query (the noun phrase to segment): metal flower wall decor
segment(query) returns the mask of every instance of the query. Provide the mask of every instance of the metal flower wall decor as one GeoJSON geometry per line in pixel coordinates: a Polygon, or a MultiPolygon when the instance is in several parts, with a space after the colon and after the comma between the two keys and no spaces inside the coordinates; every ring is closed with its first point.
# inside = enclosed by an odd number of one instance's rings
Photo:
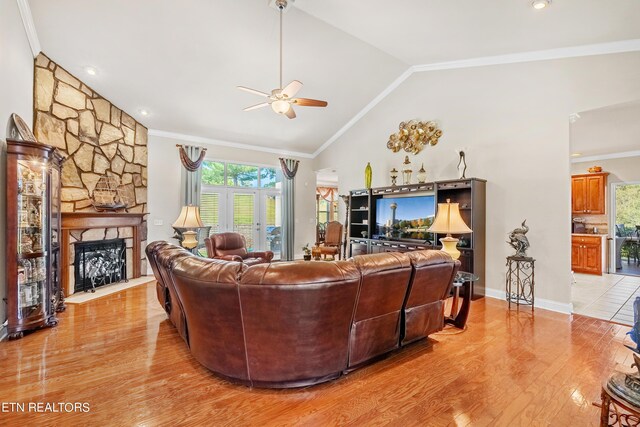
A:
{"type": "Polygon", "coordinates": [[[407,152],[414,154],[418,154],[426,145],[435,146],[443,133],[434,121],[425,122],[414,120],[410,120],[412,121],[399,123],[399,132],[390,135],[389,140],[386,147],[394,152],[399,152],[402,148],[407,152]]]}

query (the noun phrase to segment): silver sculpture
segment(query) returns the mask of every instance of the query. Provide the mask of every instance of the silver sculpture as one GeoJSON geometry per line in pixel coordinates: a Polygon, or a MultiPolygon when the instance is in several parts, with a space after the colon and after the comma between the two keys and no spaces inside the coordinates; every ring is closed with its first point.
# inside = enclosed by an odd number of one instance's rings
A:
{"type": "Polygon", "coordinates": [[[508,234],[509,239],[508,243],[517,251],[514,256],[519,257],[527,257],[526,251],[530,246],[528,239],[526,235],[530,228],[526,224],[526,218],[522,224],[520,228],[516,228],[508,234]]]}

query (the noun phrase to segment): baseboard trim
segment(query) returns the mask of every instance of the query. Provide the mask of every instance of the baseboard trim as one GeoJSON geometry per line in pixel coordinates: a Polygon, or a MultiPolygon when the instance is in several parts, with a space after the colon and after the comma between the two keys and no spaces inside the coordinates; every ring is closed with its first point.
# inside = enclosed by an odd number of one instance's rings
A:
{"type": "Polygon", "coordinates": [[[7,340],[8,336],[7,329],[7,327],[3,325],[0,328],[0,342],[7,340]]]}
{"type": "MultiPolygon", "coordinates": [[[[535,307],[544,309],[565,314],[572,314],[573,310],[573,303],[562,303],[552,300],[541,298],[535,298],[535,307]]],[[[491,298],[506,301],[506,293],[504,290],[491,288],[485,288],[485,296],[491,298]]]]}

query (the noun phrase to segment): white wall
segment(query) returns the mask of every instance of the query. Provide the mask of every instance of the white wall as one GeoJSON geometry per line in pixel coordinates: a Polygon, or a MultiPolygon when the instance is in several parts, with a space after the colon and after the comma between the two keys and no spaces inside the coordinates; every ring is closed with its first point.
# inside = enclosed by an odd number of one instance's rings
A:
{"type": "Polygon", "coordinates": [[[22,117],[29,126],[32,122],[33,94],[33,72],[34,60],[22,22],[16,1],[4,0],[0,2],[0,323],[5,322],[5,304],[2,300],[6,295],[5,250],[5,188],[6,145],[4,138],[6,134],[6,124],[11,114],[16,113],[22,117]]]}
{"type": "Polygon", "coordinates": [[[513,250],[505,243],[507,234],[526,218],[531,230],[528,235],[531,243],[530,255],[536,258],[536,299],[546,299],[547,306],[559,310],[568,310],[570,301],[570,205],[569,114],[640,98],[640,53],[630,53],[592,57],[415,73],[337,141],[315,159],[315,170],[330,167],[338,169],[340,193],[363,186],[363,171],[369,160],[373,169],[373,186],[389,185],[388,171],[393,167],[399,168],[404,158],[404,153],[393,153],[385,147],[389,134],[396,131],[400,121],[412,119],[436,120],[444,133],[438,146],[425,148],[419,155],[410,157],[416,170],[423,161],[430,180],[457,179],[455,149],[466,147],[468,165],[467,176],[487,179],[487,286],[493,294],[500,295],[504,287],[505,259],[513,250]]]}
{"type": "MultiPolygon", "coordinates": [[[[148,242],[163,240],[176,243],[172,238],[173,232],[171,225],[180,213],[180,194],[181,166],[176,143],[197,145],[207,147],[207,158],[265,165],[272,165],[279,168],[278,155],[263,152],[202,144],[194,144],[173,139],[150,135],[148,142],[149,157],[148,184],[148,242]],[[162,220],[164,225],[158,226],[154,225],[154,220],[162,220]]],[[[295,205],[296,222],[295,243],[295,254],[301,254],[301,249],[306,243],[315,243],[315,187],[316,177],[311,167],[312,159],[300,159],[300,165],[296,176],[295,205]]]]}

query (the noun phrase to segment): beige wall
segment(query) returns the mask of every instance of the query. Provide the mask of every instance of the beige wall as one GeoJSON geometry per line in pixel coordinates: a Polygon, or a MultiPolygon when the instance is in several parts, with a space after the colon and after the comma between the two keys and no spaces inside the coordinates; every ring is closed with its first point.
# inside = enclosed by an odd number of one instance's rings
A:
{"type": "MultiPolygon", "coordinates": [[[[6,294],[5,253],[5,183],[6,146],[4,139],[6,132],[6,124],[11,113],[16,113],[22,117],[28,125],[32,123],[33,75],[33,56],[24,29],[16,1],[0,1],[0,184],[0,247],[0,323],[4,322],[6,316],[5,311],[5,305],[2,301],[6,294]]],[[[2,332],[0,327],[0,337],[2,332]]]]}
{"type": "Polygon", "coordinates": [[[636,156],[634,157],[630,157],[583,162],[578,162],[572,163],[571,168],[572,174],[583,174],[588,172],[587,169],[595,165],[603,167],[603,172],[608,172],[608,183],[623,182],[640,182],[640,156],[636,156]]]}
{"type": "MultiPolygon", "coordinates": [[[[256,151],[205,144],[197,144],[161,137],[149,135],[149,172],[148,189],[149,193],[148,208],[150,214],[148,220],[148,241],[163,240],[176,243],[172,238],[173,232],[171,225],[175,220],[180,212],[180,195],[181,165],[176,147],[177,143],[207,147],[207,158],[265,165],[271,165],[279,168],[279,155],[256,151]],[[163,221],[162,225],[153,225],[158,220],[163,221]]],[[[316,178],[311,166],[312,159],[300,159],[300,165],[296,176],[295,205],[296,222],[295,245],[295,254],[301,254],[302,245],[315,242],[315,186],[316,178]]]]}
{"type": "Polygon", "coordinates": [[[467,176],[487,179],[487,288],[498,297],[504,288],[505,258],[513,252],[505,242],[507,233],[526,218],[531,230],[528,235],[531,243],[530,255],[536,258],[536,297],[547,307],[563,311],[570,309],[570,205],[569,114],[640,98],[640,53],[623,54],[418,73],[411,77],[377,106],[337,141],[315,159],[314,169],[332,167],[338,170],[340,193],[363,186],[363,171],[369,160],[373,168],[373,186],[389,185],[388,170],[401,165],[404,155],[392,152],[385,147],[389,134],[397,130],[398,123],[407,119],[436,120],[444,132],[439,144],[411,157],[415,170],[423,162],[431,180],[456,179],[457,148],[466,148],[468,165],[467,176]]]}

